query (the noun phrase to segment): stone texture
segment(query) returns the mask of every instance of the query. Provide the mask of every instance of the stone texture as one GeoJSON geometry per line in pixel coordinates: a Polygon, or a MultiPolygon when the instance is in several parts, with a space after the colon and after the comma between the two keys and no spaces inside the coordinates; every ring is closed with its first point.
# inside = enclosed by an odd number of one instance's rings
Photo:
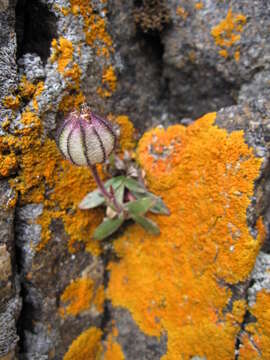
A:
{"type": "Polygon", "coordinates": [[[16,261],[14,243],[14,209],[8,209],[8,204],[14,197],[14,193],[10,188],[8,184],[4,179],[0,183],[0,274],[1,272],[0,279],[0,358],[14,349],[19,338],[18,339],[16,324],[20,309],[20,301],[18,297],[19,288],[16,273],[16,261]]]}
{"type": "Polygon", "coordinates": [[[112,316],[115,322],[115,325],[118,331],[117,340],[121,346],[121,347],[126,359],[131,359],[138,360],[142,359],[142,355],[145,360],[160,359],[166,352],[166,344],[167,340],[165,334],[159,339],[152,337],[147,336],[141,332],[129,313],[123,309],[117,309],[112,311],[112,316]]]}
{"type": "MultiPolygon", "coordinates": [[[[269,197],[270,193],[268,152],[270,139],[269,66],[270,47],[269,43],[270,5],[264,0],[247,1],[191,0],[94,1],[72,0],[0,0],[0,161],[0,359],[61,359],[95,357],[104,345],[104,359],[179,359],[178,348],[186,356],[193,359],[232,358],[246,359],[269,358],[267,325],[268,318],[261,310],[269,295],[269,237],[261,246],[257,223],[262,215],[268,232],[270,224],[269,197]],[[185,130],[173,129],[189,135],[185,140],[194,151],[189,153],[192,162],[183,174],[166,182],[160,172],[149,186],[166,198],[175,184],[190,173],[196,177],[194,165],[203,154],[201,148],[192,143],[194,136],[199,143],[208,134],[202,148],[210,155],[197,167],[208,186],[199,197],[192,191],[186,204],[200,220],[190,227],[195,231],[191,237],[185,226],[189,218],[180,226],[183,216],[179,202],[186,194],[173,196],[172,208],[178,215],[172,218],[167,237],[153,239],[133,226],[127,226],[122,234],[104,249],[91,240],[93,230],[102,218],[102,211],[83,213],[76,208],[80,199],[95,186],[86,170],[75,169],[62,160],[53,140],[56,128],[66,112],[83,102],[85,98],[95,112],[111,116],[128,115],[140,133],[157,124],[181,123],[190,126],[185,130]],[[252,190],[246,212],[243,230],[250,242],[230,243],[240,236],[232,221],[227,224],[226,233],[212,237],[219,220],[215,220],[208,229],[206,240],[199,238],[209,220],[204,214],[212,207],[203,208],[210,196],[207,192],[213,185],[202,169],[210,171],[208,161],[214,157],[213,167],[220,172],[224,164],[219,156],[221,142],[213,143],[212,152],[207,147],[215,133],[215,125],[196,128],[196,118],[211,111],[218,111],[215,122],[219,129],[224,129],[243,150],[243,144],[235,134],[243,130],[245,140],[262,164],[252,190]],[[173,353],[173,344],[184,327],[181,343],[173,353]],[[177,286],[179,280],[186,281],[184,298],[177,286]],[[189,309],[178,318],[178,302],[189,309]],[[204,283],[204,277],[210,267],[215,269],[204,283]],[[104,306],[104,286],[108,287],[107,302],[104,306]],[[148,289],[152,290],[153,299],[148,303],[148,289]],[[227,251],[228,263],[220,256],[227,251]],[[85,338],[91,345],[85,347],[85,338]],[[196,138],[196,130],[202,137],[196,138]],[[164,279],[160,285],[158,276],[164,279]],[[15,345],[20,338],[19,348],[15,345]]],[[[169,155],[175,145],[168,146],[167,134],[159,139],[169,155]]],[[[230,189],[240,196],[245,193],[235,178],[237,186],[230,189]]],[[[170,165],[173,173],[179,171],[179,157],[170,165]]],[[[159,225],[166,234],[167,225],[165,218],[159,225]]],[[[215,194],[221,203],[224,199],[222,191],[215,194]]],[[[190,184],[188,177],[177,193],[190,184]]],[[[231,157],[239,150],[233,149],[231,141],[231,157]]],[[[163,158],[157,148],[156,160],[163,158]]],[[[247,160],[240,158],[239,167],[247,160]]],[[[254,168],[246,177],[253,176],[254,168]]],[[[147,169],[148,162],[140,164],[147,169]]]]}

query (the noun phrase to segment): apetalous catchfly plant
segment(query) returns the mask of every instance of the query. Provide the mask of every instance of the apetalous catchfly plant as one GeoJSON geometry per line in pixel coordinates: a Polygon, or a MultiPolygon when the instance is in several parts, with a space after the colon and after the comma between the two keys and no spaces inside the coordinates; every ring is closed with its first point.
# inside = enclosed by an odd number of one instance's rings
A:
{"type": "MultiPolygon", "coordinates": [[[[131,161],[128,155],[124,156],[124,160],[118,161],[121,165],[119,169],[119,175],[112,178],[103,183],[97,171],[96,164],[101,164],[106,162],[112,154],[116,147],[117,139],[116,132],[109,121],[93,113],[88,105],[84,104],[80,111],[74,110],[64,119],[63,123],[58,132],[57,141],[60,150],[64,157],[75,165],[80,166],[87,166],[91,171],[97,185],[98,189],[92,192],[88,193],[79,205],[79,208],[84,210],[91,209],[101,206],[106,206],[106,215],[103,221],[96,229],[94,233],[94,238],[100,240],[104,239],[118,230],[125,220],[131,219],[139,224],[146,230],[154,234],[159,234],[159,229],[156,223],[145,216],[147,212],[169,215],[169,211],[160,198],[151,193],[146,189],[142,180],[137,179],[139,171],[134,171],[135,167],[133,166],[132,176],[123,174],[125,168],[123,161],[131,161]]],[[[115,161],[115,168],[117,171],[117,161],[115,161]]]]}

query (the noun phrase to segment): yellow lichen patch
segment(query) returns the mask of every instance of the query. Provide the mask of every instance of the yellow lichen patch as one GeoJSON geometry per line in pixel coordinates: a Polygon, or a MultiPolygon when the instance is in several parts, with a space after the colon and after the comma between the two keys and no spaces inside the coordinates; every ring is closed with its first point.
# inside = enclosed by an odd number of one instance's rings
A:
{"type": "Polygon", "coordinates": [[[85,311],[90,309],[91,305],[91,301],[93,296],[93,292],[94,284],[93,280],[89,278],[79,278],[71,283],[65,290],[61,297],[61,301],[68,304],[63,310],[63,314],[71,315],[75,316],[85,311]]]}
{"type": "Polygon", "coordinates": [[[227,50],[225,49],[221,49],[223,50],[219,50],[219,55],[225,58],[225,59],[229,57],[229,54],[227,50]]]}
{"type": "Polygon", "coordinates": [[[67,66],[73,59],[73,49],[74,51],[73,45],[71,41],[63,37],[60,37],[58,41],[55,39],[52,40],[52,44],[51,44],[54,51],[50,59],[51,63],[57,60],[58,64],[58,71],[63,74],[64,74],[65,70],[67,66]]]}
{"type": "Polygon", "coordinates": [[[87,193],[96,187],[90,172],[87,168],[79,168],[72,165],[67,161],[63,159],[58,150],[54,141],[48,139],[43,143],[41,139],[42,130],[39,117],[29,111],[22,114],[21,122],[27,127],[22,130],[17,131],[17,136],[8,136],[1,140],[8,147],[10,154],[18,150],[22,153],[16,157],[19,164],[19,169],[18,176],[10,181],[14,189],[20,193],[20,200],[22,204],[37,203],[44,203],[44,210],[38,221],[42,226],[42,238],[38,248],[39,250],[43,249],[50,239],[51,235],[50,226],[53,219],[61,218],[66,231],[69,236],[69,251],[75,251],[74,245],[78,242],[85,242],[86,249],[95,254],[99,254],[99,244],[91,239],[94,229],[101,220],[102,211],[98,210],[94,211],[82,211],[78,209],[78,204],[87,193]]]}
{"type": "Polygon", "coordinates": [[[60,309],[60,313],[62,316],[69,315],[76,316],[90,309],[94,304],[100,313],[103,309],[104,297],[104,293],[103,286],[99,286],[96,290],[94,282],[91,278],[83,277],[75,280],[66,288],[64,292],[61,296],[61,301],[64,305],[60,309]]]}
{"type": "Polygon", "coordinates": [[[24,98],[31,98],[35,92],[36,88],[36,87],[32,82],[28,81],[25,75],[21,78],[19,85],[18,89],[19,89],[20,96],[24,98]]]}
{"type": "Polygon", "coordinates": [[[63,360],[96,360],[100,358],[101,350],[102,350],[101,345],[101,338],[102,334],[101,330],[94,327],[92,327],[80,334],[78,338],[73,341],[67,352],[64,356],[63,360]]]}
{"type": "Polygon", "coordinates": [[[240,52],[238,49],[236,52],[235,50],[234,57],[235,61],[238,62],[239,62],[240,56],[240,52]]]}
{"type": "Polygon", "coordinates": [[[75,63],[72,68],[65,71],[65,77],[73,80],[73,84],[71,84],[69,85],[73,87],[71,88],[77,89],[79,87],[81,75],[82,72],[80,68],[77,63],[75,63]]]}
{"type": "Polygon", "coordinates": [[[103,97],[110,97],[115,90],[116,89],[116,85],[117,79],[114,70],[112,66],[110,66],[103,71],[102,80],[103,87],[98,89],[98,94],[103,97]]]}
{"type": "Polygon", "coordinates": [[[11,108],[9,109],[15,110],[19,108],[20,104],[20,97],[18,96],[8,95],[10,96],[6,96],[3,100],[3,105],[7,108],[11,108]]]}
{"type": "Polygon", "coordinates": [[[2,155],[1,152],[1,137],[0,140],[0,174],[2,177],[6,177],[10,175],[17,167],[17,160],[15,154],[13,153],[6,155],[2,155]]]}
{"type": "MultiPolygon", "coordinates": [[[[227,15],[225,19],[221,21],[218,25],[212,28],[211,33],[215,41],[216,45],[223,49],[218,53],[220,53],[221,56],[228,57],[223,55],[225,54],[224,50],[228,51],[228,49],[240,41],[243,28],[246,23],[246,17],[242,14],[237,14],[233,13],[231,8],[230,8],[227,15]]],[[[238,61],[240,56],[239,50],[237,56],[236,61],[238,61]]]]}
{"type": "Polygon", "coordinates": [[[150,190],[161,196],[171,211],[171,216],[152,216],[161,229],[161,234],[157,236],[149,235],[137,225],[131,225],[114,243],[114,248],[121,260],[117,263],[111,262],[109,268],[111,272],[108,293],[113,305],[127,308],[142,331],[151,336],[159,336],[163,333],[168,334],[167,353],[162,360],[187,359],[196,355],[210,359],[225,360],[234,358],[235,342],[246,307],[245,301],[235,301],[230,312],[227,307],[233,294],[225,283],[235,284],[246,279],[253,267],[264,233],[262,222],[258,222],[258,234],[256,240],[252,237],[247,226],[246,213],[254,189],[254,183],[260,172],[261,160],[255,157],[253,151],[245,142],[243,131],[237,131],[230,134],[214,125],[216,114],[208,114],[188,127],[179,125],[171,126],[166,130],[158,128],[145,133],[138,146],[138,160],[145,171],[150,190]]]}
{"type": "Polygon", "coordinates": [[[188,15],[188,13],[183,7],[179,6],[178,6],[176,10],[177,15],[179,15],[183,20],[187,20],[186,19],[188,15]]]}
{"type": "Polygon", "coordinates": [[[120,127],[120,136],[118,140],[119,145],[122,152],[126,150],[133,150],[135,146],[136,143],[135,138],[135,131],[134,126],[129,117],[124,115],[121,115],[116,117],[115,121],[120,127]]]}
{"type": "Polygon", "coordinates": [[[87,0],[70,0],[71,11],[75,16],[82,15],[84,22],[84,30],[87,44],[93,47],[95,46],[96,41],[102,42],[106,47],[111,48],[112,46],[112,40],[109,34],[107,33],[105,20],[93,12],[93,10],[91,6],[91,2],[87,0]]]}
{"type": "MultiPolygon", "coordinates": [[[[71,13],[75,16],[82,16],[84,24],[84,28],[85,38],[86,44],[92,47],[95,52],[97,56],[102,56],[106,63],[102,65],[103,69],[102,74],[102,85],[97,89],[97,93],[102,97],[110,97],[116,88],[116,83],[117,79],[113,68],[110,64],[109,66],[106,65],[109,59],[110,54],[114,52],[112,40],[106,29],[106,23],[105,18],[100,17],[99,15],[94,12],[90,1],[86,0],[70,0],[70,9],[71,13]]],[[[105,14],[106,10],[104,7],[103,11],[105,14]]]]}
{"type": "Polygon", "coordinates": [[[125,357],[122,350],[120,345],[117,343],[116,339],[116,335],[112,334],[110,334],[108,338],[106,346],[106,351],[103,360],[125,360],[125,357]]]}
{"type": "Polygon", "coordinates": [[[203,6],[203,2],[199,2],[195,4],[195,9],[197,10],[201,10],[202,9],[204,5],[203,6]]]}
{"type": "Polygon", "coordinates": [[[85,97],[81,91],[76,94],[77,95],[71,94],[73,95],[69,94],[63,97],[63,98],[59,105],[58,109],[63,112],[66,113],[67,113],[74,109],[79,109],[81,105],[85,102],[85,97]]]}
{"type": "Polygon", "coordinates": [[[33,107],[35,111],[38,111],[38,104],[37,99],[42,93],[44,89],[44,83],[45,82],[42,81],[38,82],[35,88],[34,96],[33,101],[33,107]]]}
{"type": "Polygon", "coordinates": [[[270,297],[270,293],[264,290],[262,290],[257,294],[256,299],[256,304],[248,309],[256,319],[255,321],[247,325],[245,329],[246,331],[242,339],[242,346],[240,347],[239,358],[241,360],[249,360],[270,359],[270,297]]]}

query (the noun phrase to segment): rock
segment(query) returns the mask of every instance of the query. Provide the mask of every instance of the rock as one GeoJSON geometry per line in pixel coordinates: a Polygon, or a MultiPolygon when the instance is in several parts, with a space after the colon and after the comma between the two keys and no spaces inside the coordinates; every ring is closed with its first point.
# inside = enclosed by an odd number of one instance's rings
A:
{"type": "Polygon", "coordinates": [[[268,272],[269,230],[269,166],[268,162],[270,119],[269,90],[269,38],[268,31],[270,6],[263,0],[230,2],[187,0],[98,1],[66,0],[0,0],[0,123],[0,358],[82,360],[97,357],[122,360],[161,359],[230,359],[269,358],[269,315],[263,311],[269,300],[268,272]],[[107,243],[97,243],[91,236],[104,215],[102,209],[82,211],[77,208],[83,197],[96,186],[88,169],[75,167],[62,158],[54,140],[56,130],[65,115],[84,101],[88,102],[93,111],[116,121],[122,132],[119,146],[121,151],[134,149],[134,126],[143,136],[139,143],[137,157],[146,174],[147,187],[162,197],[171,210],[171,217],[154,216],[161,229],[161,236],[153,237],[133,224],[129,224],[107,243]],[[148,129],[158,124],[163,125],[144,133],[148,129]],[[174,123],[178,124],[167,129],[163,127],[174,123]]]}
{"type": "Polygon", "coordinates": [[[14,193],[6,181],[2,180],[0,183],[0,275],[0,345],[0,358],[1,358],[14,350],[19,339],[17,333],[16,320],[17,322],[21,305],[19,297],[19,287],[17,275],[17,270],[14,243],[14,208],[9,208],[9,204],[14,198],[14,193]]]}
{"type": "Polygon", "coordinates": [[[222,107],[233,105],[236,101],[238,91],[242,87],[247,87],[254,77],[258,77],[260,72],[268,70],[269,64],[269,49],[268,33],[263,30],[269,26],[269,7],[261,0],[250,2],[244,0],[227,3],[214,0],[210,1],[184,0],[180,1],[172,0],[169,5],[172,24],[161,38],[164,45],[164,75],[168,80],[168,85],[170,94],[169,101],[169,111],[178,111],[179,116],[188,116],[197,117],[207,112],[218,110],[222,107]]]}
{"type": "MultiPolygon", "coordinates": [[[[138,160],[145,171],[148,187],[164,199],[171,212],[169,217],[154,217],[161,229],[160,237],[148,235],[136,225],[131,226],[113,243],[120,260],[109,264],[110,280],[108,286],[108,296],[115,308],[129,311],[130,315],[122,315],[120,322],[117,315],[112,320],[118,328],[117,342],[122,345],[127,332],[132,335],[137,325],[144,335],[155,337],[167,336],[166,354],[161,359],[177,359],[198,356],[210,359],[234,358],[240,347],[237,340],[242,333],[249,307],[247,302],[250,283],[250,275],[265,237],[265,230],[261,216],[270,204],[264,198],[265,183],[269,181],[267,161],[269,114],[268,100],[260,104],[252,101],[243,105],[225,108],[217,113],[208,114],[187,127],[176,125],[165,130],[156,128],[145,133],[138,145],[138,160]],[[129,324],[123,335],[120,331],[123,324],[129,324]],[[124,321],[131,315],[135,323],[124,321]]],[[[127,359],[133,358],[128,352],[129,348],[137,349],[138,343],[135,335],[127,350],[122,346],[122,350],[127,359]]],[[[262,338],[268,337],[266,328],[262,333],[262,338]]],[[[158,350],[160,345],[156,344],[152,348],[158,350]]],[[[140,356],[146,356],[146,350],[140,356]]]]}

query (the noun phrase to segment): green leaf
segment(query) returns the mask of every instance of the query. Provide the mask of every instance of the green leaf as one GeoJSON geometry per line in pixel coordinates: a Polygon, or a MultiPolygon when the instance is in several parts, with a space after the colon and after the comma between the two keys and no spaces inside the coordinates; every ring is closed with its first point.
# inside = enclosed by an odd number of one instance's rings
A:
{"type": "Polygon", "coordinates": [[[117,201],[119,204],[123,204],[124,196],[125,186],[123,182],[115,191],[115,197],[117,201]]]}
{"type": "Polygon", "coordinates": [[[170,215],[170,211],[165,204],[161,198],[149,192],[145,193],[147,194],[137,194],[137,198],[142,199],[140,198],[148,197],[152,198],[154,202],[154,205],[148,210],[151,212],[156,214],[169,215],[170,215]]]}
{"type": "Polygon", "coordinates": [[[125,185],[129,190],[134,192],[137,193],[146,193],[147,191],[142,184],[141,184],[137,181],[131,178],[125,178],[125,185]]]}
{"type": "Polygon", "coordinates": [[[99,190],[95,190],[92,192],[88,193],[80,203],[78,206],[79,208],[83,210],[90,209],[97,207],[105,203],[105,200],[99,190]]]}
{"type": "Polygon", "coordinates": [[[149,210],[153,207],[156,201],[153,197],[142,197],[140,199],[128,202],[125,206],[128,211],[129,214],[130,212],[130,215],[143,215],[149,210]]]}
{"type": "Polygon", "coordinates": [[[123,217],[117,217],[119,218],[111,219],[107,219],[102,222],[95,230],[94,232],[94,236],[93,236],[95,240],[102,240],[108,237],[116,231],[117,231],[122,224],[124,220],[123,217]]]}
{"type": "Polygon", "coordinates": [[[164,203],[162,199],[158,197],[153,196],[156,200],[155,204],[150,209],[151,212],[157,214],[170,215],[170,211],[164,203]]]}
{"type": "Polygon", "coordinates": [[[124,176],[116,176],[118,177],[114,177],[108,180],[104,183],[105,188],[107,189],[111,187],[111,185],[114,190],[115,190],[124,182],[125,178],[124,176]]]}
{"type": "Polygon", "coordinates": [[[159,228],[156,223],[149,219],[143,216],[138,215],[134,216],[133,214],[132,219],[141,226],[147,231],[152,234],[157,235],[161,234],[159,228]]]}

